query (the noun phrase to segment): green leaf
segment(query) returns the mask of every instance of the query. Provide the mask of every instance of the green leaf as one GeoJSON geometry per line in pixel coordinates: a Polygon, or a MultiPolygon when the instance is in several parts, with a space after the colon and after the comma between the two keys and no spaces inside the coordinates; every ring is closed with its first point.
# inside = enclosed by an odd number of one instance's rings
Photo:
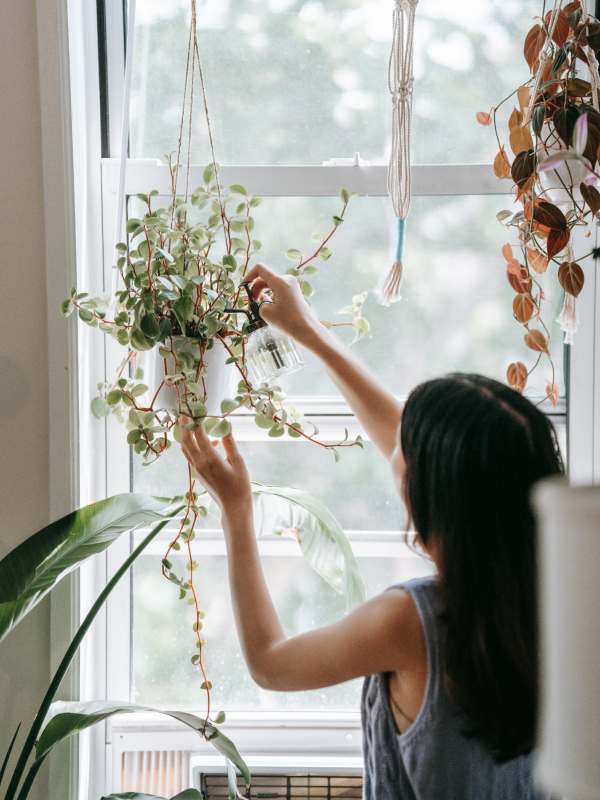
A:
{"type": "Polygon", "coordinates": [[[272,426],[269,431],[268,435],[272,438],[278,438],[284,435],[285,431],[285,427],[277,423],[273,426],[273,421],[271,421],[272,426]]]}
{"type": "Polygon", "coordinates": [[[260,428],[269,430],[273,425],[273,419],[267,415],[261,414],[256,414],[254,420],[255,418],[255,424],[260,428]]]}
{"type": "Polygon", "coordinates": [[[70,316],[74,310],[74,306],[69,298],[62,302],[61,307],[61,314],[66,317],[70,316]]]}
{"type": "Polygon", "coordinates": [[[228,399],[224,399],[221,404],[221,413],[224,415],[232,412],[237,409],[239,405],[236,401],[228,399]]]}
{"type": "Polygon", "coordinates": [[[130,445],[134,445],[138,443],[142,437],[142,434],[140,430],[136,428],[128,432],[127,437],[127,443],[130,445]]]}
{"type": "MultiPolygon", "coordinates": [[[[7,766],[21,727],[22,723],[20,722],[17,727],[13,735],[6,752],[0,769],[0,786],[2,783],[3,779],[7,766]]],[[[220,724],[220,718],[222,714],[224,722],[224,713],[220,712],[218,717],[216,721],[220,724]]]]}
{"type": "Polygon", "coordinates": [[[220,438],[231,435],[231,423],[227,420],[220,420],[216,426],[212,430],[212,435],[216,437],[220,438]]]}
{"type": "Polygon", "coordinates": [[[302,254],[299,250],[292,248],[287,251],[286,255],[288,259],[293,260],[297,260],[302,258],[302,254]]]}
{"type": "Polygon", "coordinates": [[[247,190],[243,186],[238,184],[234,184],[229,187],[230,192],[234,194],[237,194],[245,196],[247,195],[247,190]]]}
{"type": "Polygon", "coordinates": [[[328,247],[322,247],[319,251],[319,257],[323,260],[327,260],[331,258],[332,252],[328,247]]]}
{"type": "Polygon", "coordinates": [[[318,574],[337,592],[345,597],[347,607],[351,608],[363,602],[365,598],[365,588],[356,559],[346,535],[337,520],[320,500],[301,490],[289,487],[269,486],[253,483],[253,493],[259,497],[275,497],[283,499],[289,504],[284,524],[275,527],[295,528],[299,530],[298,541],[303,554],[311,568],[318,574]]]}
{"type": "Polygon", "coordinates": [[[74,735],[118,714],[147,712],[164,714],[180,722],[187,727],[197,732],[201,738],[205,739],[241,773],[247,786],[250,786],[251,776],[248,768],[233,742],[211,723],[202,718],[182,711],[161,709],[129,704],[115,704],[98,702],[86,703],[71,703],[59,702],[52,705],[49,719],[36,744],[36,758],[41,760],[58,743],[74,735]]]}
{"type": "Polygon", "coordinates": [[[160,334],[160,327],[159,322],[155,315],[151,313],[148,313],[143,316],[140,321],[140,327],[143,333],[148,337],[155,340],[160,334]]]}
{"type": "Polygon", "coordinates": [[[132,233],[142,227],[142,223],[140,219],[132,218],[127,221],[126,229],[128,233],[132,233]]]}
{"type": "Polygon", "coordinates": [[[340,193],[340,197],[341,199],[345,204],[349,202],[350,198],[350,194],[347,189],[343,188],[340,193]]]}
{"type": "Polygon", "coordinates": [[[192,299],[187,295],[182,295],[173,305],[173,310],[183,333],[185,333],[186,323],[192,319],[194,307],[192,299]]]}
{"type": "Polygon", "coordinates": [[[123,396],[122,390],[118,389],[114,389],[108,393],[106,400],[107,400],[108,405],[113,406],[120,402],[123,396]]]}
{"type": "Polygon", "coordinates": [[[130,343],[132,348],[141,352],[151,350],[155,345],[155,341],[144,334],[142,330],[136,328],[132,330],[130,337],[130,343]]]}
{"type": "Polygon", "coordinates": [[[213,164],[209,164],[203,171],[203,182],[206,184],[210,184],[215,174],[215,169],[213,164]]]}
{"type": "Polygon", "coordinates": [[[27,539],[0,561],[0,641],[44,598],[61,579],[92,555],[105,551],[110,544],[124,532],[142,524],[148,524],[162,518],[169,500],[138,494],[122,494],[86,506],[47,526],[27,539]]]}
{"type": "Polygon", "coordinates": [[[107,416],[110,412],[110,408],[108,404],[104,398],[100,397],[95,397],[91,403],[91,411],[95,418],[101,419],[107,416]]]}
{"type": "Polygon", "coordinates": [[[94,314],[90,311],[88,309],[80,308],[78,313],[79,317],[83,322],[88,323],[92,322],[94,319],[94,314]]]}

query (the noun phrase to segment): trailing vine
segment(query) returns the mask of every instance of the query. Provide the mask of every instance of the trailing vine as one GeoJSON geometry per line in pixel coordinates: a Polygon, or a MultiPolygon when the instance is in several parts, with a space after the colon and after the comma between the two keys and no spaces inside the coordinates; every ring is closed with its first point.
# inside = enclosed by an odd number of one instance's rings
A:
{"type": "Polygon", "coordinates": [[[565,343],[571,344],[577,328],[576,299],[584,286],[584,272],[580,264],[591,255],[597,257],[593,249],[575,257],[572,244],[575,229],[584,228],[586,238],[590,236],[589,224],[596,220],[600,205],[596,168],[600,143],[599,77],[597,56],[600,49],[600,22],[586,11],[579,0],[566,3],[556,0],[550,9],[544,1],[539,17],[526,36],[523,52],[531,77],[488,112],[478,112],[476,118],[481,125],[493,127],[499,148],[492,167],[497,178],[514,182],[516,200],[522,207],[516,213],[506,210],[498,214],[499,222],[516,233],[517,244],[506,243],[502,249],[508,280],[515,293],[512,303],[513,317],[524,328],[524,342],[535,358],[529,367],[521,361],[511,363],[507,370],[507,382],[518,391],[524,391],[530,375],[544,362],[549,368],[545,397],[554,405],[558,404],[559,393],[551,351],[551,336],[544,314],[544,293],[538,277],[552,269],[563,292],[563,308],[557,320],[565,334],[565,343]],[[508,121],[508,148],[502,139],[498,126],[498,112],[512,101],[514,107],[508,121]],[[581,68],[586,69],[589,80],[580,77],[581,68]]]}

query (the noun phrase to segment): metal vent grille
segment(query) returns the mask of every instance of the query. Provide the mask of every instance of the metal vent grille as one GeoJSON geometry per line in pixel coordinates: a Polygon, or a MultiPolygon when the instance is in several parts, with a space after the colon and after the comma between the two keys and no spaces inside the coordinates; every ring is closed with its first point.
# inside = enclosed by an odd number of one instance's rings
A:
{"type": "MultiPolygon", "coordinates": [[[[247,797],[253,800],[323,800],[340,800],[344,798],[362,799],[362,777],[355,775],[316,775],[307,773],[286,775],[276,774],[254,774],[251,790],[247,797]]],[[[225,775],[203,773],[201,777],[201,791],[207,800],[218,800],[229,798],[227,780],[225,775]]],[[[240,780],[239,785],[240,792],[243,793],[243,784],[240,780]]]]}

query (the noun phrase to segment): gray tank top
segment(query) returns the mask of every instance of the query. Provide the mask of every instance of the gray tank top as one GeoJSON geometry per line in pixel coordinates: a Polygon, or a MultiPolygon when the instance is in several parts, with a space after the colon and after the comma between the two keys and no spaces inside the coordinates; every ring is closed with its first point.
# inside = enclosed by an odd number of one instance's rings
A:
{"type": "Polygon", "coordinates": [[[440,635],[438,619],[439,597],[435,576],[417,579],[394,587],[405,590],[414,600],[423,626],[427,649],[428,677],[424,700],[417,718],[403,734],[398,734],[389,701],[387,674],[377,674],[367,677],[364,683],[361,708],[362,716],[364,763],[364,800],[538,800],[542,797],[533,788],[532,771],[532,756],[522,756],[498,766],[479,740],[462,736],[465,720],[461,711],[454,705],[444,689],[440,649],[440,635]]]}

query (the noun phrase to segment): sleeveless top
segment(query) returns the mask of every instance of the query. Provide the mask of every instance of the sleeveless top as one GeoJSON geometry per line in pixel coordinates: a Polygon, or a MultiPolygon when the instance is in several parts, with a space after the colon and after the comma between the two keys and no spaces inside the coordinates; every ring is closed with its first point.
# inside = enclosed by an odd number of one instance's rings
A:
{"type": "Polygon", "coordinates": [[[417,718],[404,733],[398,734],[390,704],[387,673],[367,676],[363,687],[361,708],[363,735],[364,779],[363,800],[542,800],[533,787],[531,754],[498,765],[479,740],[462,736],[466,718],[445,692],[440,651],[440,633],[438,620],[439,596],[435,577],[425,577],[392,587],[407,591],[414,600],[423,627],[427,651],[428,673],[425,695],[417,718]]]}

